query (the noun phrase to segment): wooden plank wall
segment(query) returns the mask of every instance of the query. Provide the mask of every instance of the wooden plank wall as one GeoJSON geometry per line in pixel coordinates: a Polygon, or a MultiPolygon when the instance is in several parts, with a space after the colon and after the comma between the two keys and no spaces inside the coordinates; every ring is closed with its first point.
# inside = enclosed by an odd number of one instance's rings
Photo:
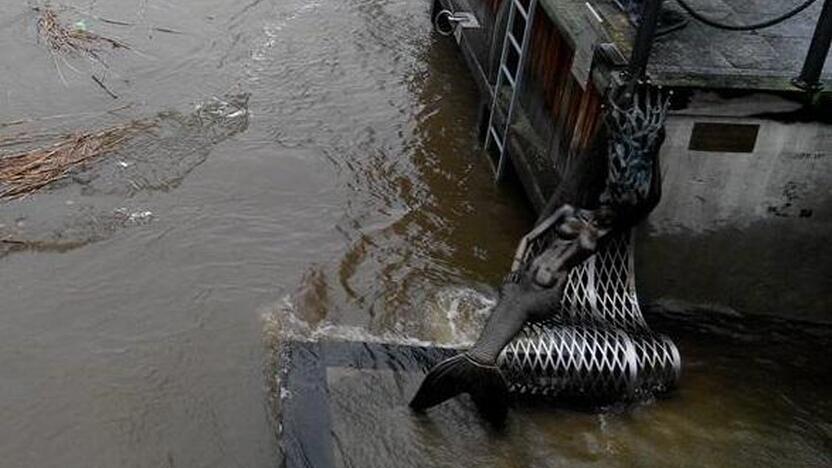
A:
{"type": "MultiPolygon", "coordinates": [[[[589,84],[586,90],[582,89],[571,73],[573,50],[547,15],[541,9],[535,16],[533,28],[528,72],[543,90],[544,105],[552,120],[558,140],[558,150],[554,153],[566,156],[577,155],[583,152],[592,140],[600,125],[602,97],[593,85],[589,84]]],[[[503,0],[485,0],[496,15],[503,0]]]]}

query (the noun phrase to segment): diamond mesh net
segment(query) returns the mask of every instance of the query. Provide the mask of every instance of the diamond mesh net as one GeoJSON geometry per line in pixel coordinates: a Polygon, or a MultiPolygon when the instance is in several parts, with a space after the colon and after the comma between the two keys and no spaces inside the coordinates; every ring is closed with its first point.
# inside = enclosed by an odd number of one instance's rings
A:
{"type": "MultiPolygon", "coordinates": [[[[569,272],[559,312],[545,321],[528,323],[499,356],[498,365],[506,375],[513,392],[533,395],[590,397],[636,397],[670,389],[679,377],[681,362],[678,350],[670,338],[652,333],[645,321],[639,306],[635,289],[632,234],[628,231],[613,236],[597,253],[569,272]]],[[[517,278],[517,269],[539,255],[552,240],[555,234],[551,228],[525,238],[510,279],[517,278]]]]}

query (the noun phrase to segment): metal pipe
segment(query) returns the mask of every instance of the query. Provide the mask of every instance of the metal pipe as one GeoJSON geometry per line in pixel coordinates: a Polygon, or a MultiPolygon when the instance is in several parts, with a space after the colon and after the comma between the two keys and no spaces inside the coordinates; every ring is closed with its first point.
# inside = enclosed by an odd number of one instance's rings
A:
{"type": "Polygon", "coordinates": [[[632,79],[639,79],[643,77],[646,71],[647,64],[653,44],[663,0],[646,0],[643,5],[640,17],[640,22],[632,52],[629,65],[627,72],[628,77],[632,79]]]}
{"type": "Polygon", "coordinates": [[[792,82],[795,86],[804,90],[814,92],[819,91],[823,86],[820,81],[820,79],[832,42],[832,0],[825,0],[802,70],[799,76],[793,79],[792,82]]]}

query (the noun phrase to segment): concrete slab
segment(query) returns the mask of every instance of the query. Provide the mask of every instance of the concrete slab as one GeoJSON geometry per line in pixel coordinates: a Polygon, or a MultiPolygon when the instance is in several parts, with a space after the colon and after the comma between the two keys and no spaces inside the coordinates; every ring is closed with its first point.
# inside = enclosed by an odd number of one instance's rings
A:
{"type": "MultiPolygon", "coordinates": [[[[648,69],[659,83],[677,86],[698,86],[722,88],[794,89],[789,80],[798,74],[809,46],[823,2],[818,2],[801,13],[780,25],[753,32],[738,32],[715,29],[692,19],[687,27],[657,39],[648,69]]],[[[778,16],[798,5],[797,1],[759,0],[736,2],[725,2],[718,0],[690,0],[690,5],[707,16],[729,24],[750,24],[778,16]]],[[[627,56],[631,52],[635,30],[623,13],[617,8],[612,0],[591,0],[592,4],[606,20],[605,27],[608,36],[627,56]]],[[[542,7],[573,43],[582,28],[582,17],[587,2],[583,0],[541,0],[542,7]]],[[[823,78],[827,85],[832,85],[832,60],[826,62],[823,78]]],[[[667,0],[665,6],[680,11],[674,0],[667,0]]]]}

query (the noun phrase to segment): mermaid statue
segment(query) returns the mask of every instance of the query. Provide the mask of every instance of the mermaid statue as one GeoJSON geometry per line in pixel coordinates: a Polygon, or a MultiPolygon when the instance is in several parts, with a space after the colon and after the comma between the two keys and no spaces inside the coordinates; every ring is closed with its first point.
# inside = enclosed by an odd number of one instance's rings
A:
{"type": "Polygon", "coordinates": [[[500,288],[499,298],[478,339],[471,348],[436,365],[426,376],[410,404],[414,410],[423,411],[462,393],[468,393],[483,416],[497,424],[505,420],[510,392],[526,392],[564,396],[570,394],[591,399],[633,396],[640,391],[670,388],[678,375],[679,359],[675,346],[666,338],[651,334],[636,304],[615,321],[601,314],[566,307],[566,289],[576,276],[576,271],[597,253],[607,250],[654,209],[661,197],[659,152],[665,137],[664,124],[670,101],[660,89],[642,82],[608,93],[604,111],[605,130],[599,133],[606,141],[606,157],[601,157],[602,164],[576,164],[572,175],[552,197],[544,209],[536,226],[520,243],[512,270],[500,288]],[[592,186],[592,177],[601,189],[579,201],[584,206],[576,206],[574,194],[592,186]]]}

